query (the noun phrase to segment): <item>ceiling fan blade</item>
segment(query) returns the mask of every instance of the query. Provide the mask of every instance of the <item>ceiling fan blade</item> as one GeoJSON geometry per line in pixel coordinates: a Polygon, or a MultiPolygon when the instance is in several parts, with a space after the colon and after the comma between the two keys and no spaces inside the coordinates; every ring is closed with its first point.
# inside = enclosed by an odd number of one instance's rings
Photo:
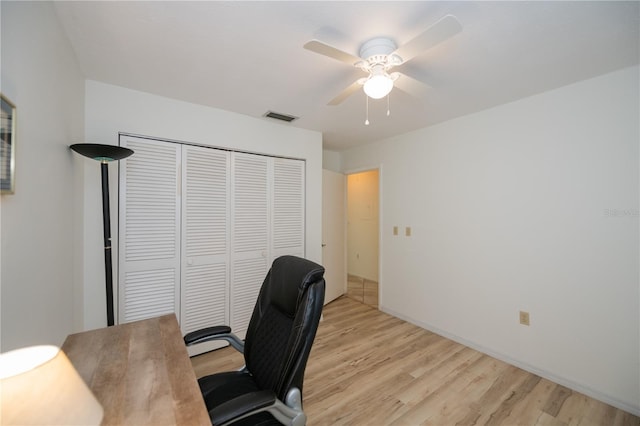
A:
{"type": "Polygon", "coordinates": [[[325,56],[353,65],[357,62],[361,61],[361,58],[358,57],[343,51],[337,48],[315,39],[313,39],[302,46],[306,49],[325,56]]]}
{"type": "Polygon", "coordinates": [[[338,105],[350,96],[359,90],[363,85],[358,81],[356,81],[350,85],[328,103],[328,104],[333,106],[338,105]]]}
{"type": "Polygon", "coordinates": [[[423,32],[397,49],[394,53],[402,58],[403,63],[410,60],[422,52],[437,45],[462,31],[462,27],[458,20],[452,15],[446,15],[423,32]]]}
{"type": "Polygon", "coordinates": [[[406,93],[415,97],[420,98],[426,95],[427,91],[432,88],[429,85],[402,73],[397,72],[392,74],[398,74],[398,78],[394,81],[394,87],[406,93]]]}

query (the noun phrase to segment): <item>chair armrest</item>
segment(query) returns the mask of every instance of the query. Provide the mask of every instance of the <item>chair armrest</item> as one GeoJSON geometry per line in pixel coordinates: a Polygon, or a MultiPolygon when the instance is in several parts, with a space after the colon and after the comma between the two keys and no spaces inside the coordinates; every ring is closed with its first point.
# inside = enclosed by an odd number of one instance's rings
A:
{"type": "Polygon", "coordinates": [[[306,415],[301,410],[287,406],[281,401],[277,399],[275,393],[269,390],[263,390],[249,393],[239,396],[220,405],[209,411],[210,418],[213,425],[218,426],[228,425],[255,414],[266,411],[273,415],[278,421],[284,425],[297,426],[304,426],[306,423],[306,415]]]}
{"type": "Polygon", "coordinates": [[[231,332],[231,327],[224,325],[222,326],[218,326],[205,328],[194,331],[187,334],[184,337],[185,344],[190,345],[196,343],[202,339],[205,338],[218,335],[227,334],[231,332]]]}
{"type": "Polygon", "coordinates": [[[237,397],[219,405],[209,411],[212,424],[221,426],[243,418],[261,411],[265,408],[275,403],[276,399],[275,393],[267,390],[248,393],[237,397]]]}
{"type": "Polygon", "coordinates": [[[231,327],[224,325],[226,326],[217,326],[205,328],[188,333],[184,337],[184,341],[187,346],[190,346],[199,343],[216,340],[226,340],[237,350],[242,353],[244,352],[244,342],[237,336],[231,332],[231,327]]]}

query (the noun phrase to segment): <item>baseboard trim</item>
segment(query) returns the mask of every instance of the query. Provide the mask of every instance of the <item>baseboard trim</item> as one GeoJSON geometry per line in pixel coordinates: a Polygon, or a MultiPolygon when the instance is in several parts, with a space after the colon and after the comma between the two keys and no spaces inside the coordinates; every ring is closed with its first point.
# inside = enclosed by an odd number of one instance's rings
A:
{"type": "Polygon", "coordinates": [[[379,308],[381,311],[422,328],[468,347],[504,362],[549,380],[600,401],[637,416],[640,416],[640,405],[633,405],[617,399],[589,387],[528,364],[496,351],[473,342],[429,324],[418,321],[410,317],[381,305],[379,308]]]}

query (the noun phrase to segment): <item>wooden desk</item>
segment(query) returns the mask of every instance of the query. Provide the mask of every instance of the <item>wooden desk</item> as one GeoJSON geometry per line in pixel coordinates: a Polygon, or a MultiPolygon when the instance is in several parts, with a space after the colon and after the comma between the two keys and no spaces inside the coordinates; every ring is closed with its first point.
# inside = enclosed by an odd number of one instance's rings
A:
{"type": "Polygon", "coordinates": [[[151,319],[69,335],[61,347],[104,408],[103,425],[211,425],[210,421],[175,315],[171,314],[151,319]]]}

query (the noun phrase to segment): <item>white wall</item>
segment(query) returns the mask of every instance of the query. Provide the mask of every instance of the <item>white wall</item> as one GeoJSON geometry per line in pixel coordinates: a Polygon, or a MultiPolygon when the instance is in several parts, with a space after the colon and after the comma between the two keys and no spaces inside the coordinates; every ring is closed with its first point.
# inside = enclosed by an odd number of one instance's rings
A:
{"type": "Polygon", "coordinates": [[[341,162],[341,155],[339,152],[327,150],[323,150],[323,168],[332,171],[341,173],[342,169],[341,162]]]}
{"type": "MultiPolygon", "coordinates": [[[[86,141],[118,145],[118,133],[122,132],[265,154],[306,159],[306,257],[321,263],[322,142],[320,133],[296,128],[287,125],[175,100],[93,81],[86,81],[86,141]]],[[[85,167],[85,239],[84,283],[85,287],[84,316],[86,328],[106,326],[105,318],[104,271],[101,236],[100,172],[98,166],[87,160],[85,167]]],[[[117,218],[117,164],[111,164],[110,171],[111,209],[113,218],[117,218]]],[[[117,220],[113,220],[114,247],[117,247],[117,220]]],[[[114,250],[114,264],[118,254],[114,250]]]]}
{"type": "Polygon", "coordinates": [[[633,67],[343,153],[344,170],[381,166],[381,306],[384,310],[543,375],[636,414],[640,411],[639,175],[639,67],[633,67]],[[412,226],[413,237],[392,236],[392,226],[412,226]],[[520,309],[532,314],[529,328],[518,323],[520,309]]]}
{"type": "Polygon", "coordinates": [[[74,240],[77,236],[74,220],[76,198],[73,175],[73,154],[68,145],[83,135],[84,81],[72,51],[56,18],[51,2],[12,2],[2,1],[0,5],[1,21],[1,90],[17,107],[16,178],[15,195],[1,195],[1,261],[1,333],[0,350],[5,351],[24,346],[47,343],[61,345],[67,335],[79,328],[81,294],[74,289],[74,240]]]}

